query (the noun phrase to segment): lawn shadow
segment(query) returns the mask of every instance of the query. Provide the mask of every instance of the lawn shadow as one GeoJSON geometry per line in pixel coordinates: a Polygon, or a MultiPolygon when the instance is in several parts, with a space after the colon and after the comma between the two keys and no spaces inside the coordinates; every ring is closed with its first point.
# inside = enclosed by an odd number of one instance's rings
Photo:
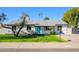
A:
{"type": "Polygon", "coordinates": [[[7,35],[0,35],[0,40],[5,39],[5,40],[10,39],[27,39],[40,37],[46,36],[47,35],[38,34],[28,35],[24,36],[20,36],[16,37],[13,35],[9,35],[5,34],[7,35]]]}

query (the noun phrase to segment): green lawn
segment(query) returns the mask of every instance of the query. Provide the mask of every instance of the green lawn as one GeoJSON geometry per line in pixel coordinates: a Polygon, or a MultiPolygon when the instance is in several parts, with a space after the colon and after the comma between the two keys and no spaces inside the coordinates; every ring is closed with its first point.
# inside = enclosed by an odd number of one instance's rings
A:
{"type": "Polygon", "coordinates": [[[39,36],[35,35],[24,36],[14,37],[13,35],[9,35],[5,34],[7,35],[0,35],[0,42],[65,42],[65,40],[61,38],[56,36],[57,35],[43,35],[39,36]]]}

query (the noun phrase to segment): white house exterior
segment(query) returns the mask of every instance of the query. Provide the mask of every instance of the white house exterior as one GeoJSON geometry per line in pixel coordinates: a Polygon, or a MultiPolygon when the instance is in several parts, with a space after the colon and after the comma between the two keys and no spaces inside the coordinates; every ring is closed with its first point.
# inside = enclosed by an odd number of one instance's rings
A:
{"type": "Polygon", "coordinates": [[[0,28],[0,34],[12,34],[12,31],[9,29],[4,28],[0,28]]]}
{"type": "MultiPolygon", "coordinates": [[[[64,34],[68,34],[67,29],[67,24],[64,22],[60,20],[46,20],[38,21],[34,21],[28,20],[30,21],[27,21],[25,25],[21,31],[20,33],[23,34],[50,34],[51,32],[51,31],[56,33],[59,34],[60,34],[60,30],[59,32],[58,27],[61,27],[61,33],[64,34]],[[50,32],[49,27],[54,27],[50,32]]],[[[5,28],[1,28],[0,30],[0,34],[12,34],[12,31],[9,29],[5,28]]],[[[14,24],[16,23],[14,22],[18,23],[18,21],[13,22],[15,23],[11,23],[11,25],[14,24]]],[[[17,29],[18,29],[18,28],[17,27],[17,29]]]]}

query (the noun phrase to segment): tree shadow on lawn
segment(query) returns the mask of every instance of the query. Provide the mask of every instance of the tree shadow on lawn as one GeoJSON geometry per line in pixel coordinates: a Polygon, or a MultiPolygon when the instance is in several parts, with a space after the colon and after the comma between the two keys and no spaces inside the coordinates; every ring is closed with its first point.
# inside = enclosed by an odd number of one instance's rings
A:
{"type": "MultiPolygon", "coordinates": [[[[32,35],[20,36],[16,37],[13,35],[5,34],[7,35],[0,35],[0,42],[63,42],[65,41],[57,37],[48,35],[37,35],[39,34],[32,35]],[[43,39],[43,40],[42,41],[42,39],[43,39]]],[[[53,35],[53,34],[52,33],[52,35],[53,35]]]]}
{"type": "Polygon", "coordinates": [[[21,36],[15,37],[14,35],[10,35],[6,34],[7,35],[0,35],[0,40],[5,39],[3,40],[12,39],[30,39],[42,37],[47,35],[31,35],[21,36]]]}

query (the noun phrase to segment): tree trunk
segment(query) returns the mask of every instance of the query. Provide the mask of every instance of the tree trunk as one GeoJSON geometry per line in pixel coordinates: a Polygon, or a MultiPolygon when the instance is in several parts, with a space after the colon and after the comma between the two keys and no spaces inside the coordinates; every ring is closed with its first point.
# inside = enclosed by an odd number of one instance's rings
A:
{"type": "Polygon", "coordinates": [[[24,23],[20,28],[16,34],[16,36],[17,38],[19,34],[24,25],[24,23]]]}
{"type": "Polygon", "coordinates": [[[16,35],[16,26],[12,26],[12,29],[11,29],[15,37],[16,35]]]}
{"type": "Polygon", "coordinates": [[[25,18],[24,16],[22,23],[19,25],[21,26],[16,34],[16,36],[17,38],[22,28],[24,27],[25,23],[25,18]]]}

